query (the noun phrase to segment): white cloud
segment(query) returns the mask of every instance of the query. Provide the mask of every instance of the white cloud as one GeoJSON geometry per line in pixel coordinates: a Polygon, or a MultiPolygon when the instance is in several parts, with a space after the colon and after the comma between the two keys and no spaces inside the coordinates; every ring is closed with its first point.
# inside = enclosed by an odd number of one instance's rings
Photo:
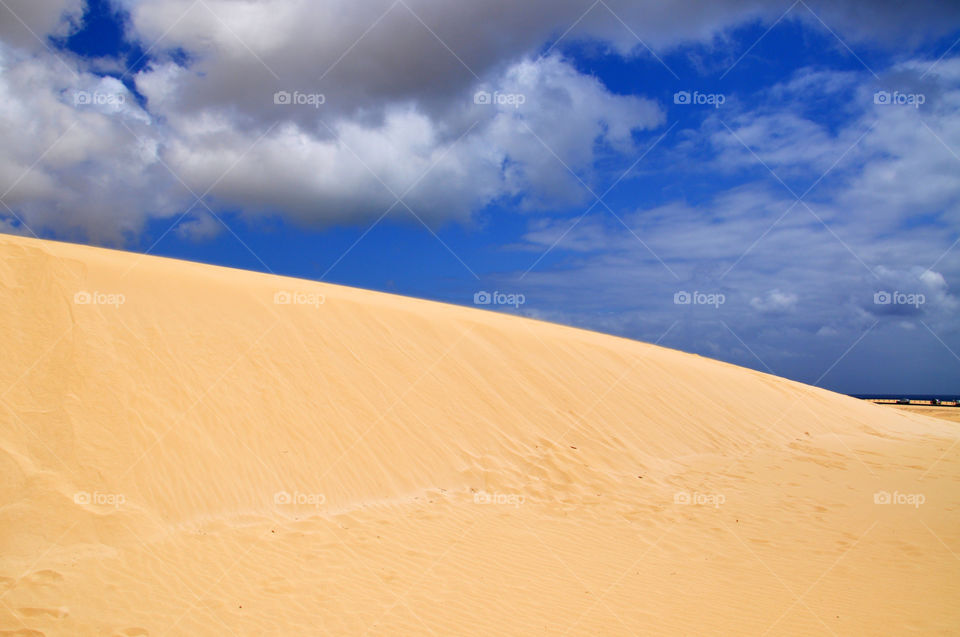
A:
{"type": "Polygon", "coordinates": [[[750,301],[750,305],[755,309],[764,313],[780,313],[793,310],[796,306],[799,298],[796,294],[788,292],[784,292],[778,289],[774,289],[767,292],[765,295],[753,297],[750,301]]]}
{"type": "MultiPolygon", "coordinates": [[[[132,78],[148,102],[145,111],[123,89],[89,71],[109,66],[109,60],[56,59],[34,36],[64,35],[77,25],[81,0],[8,0],[7,6],[21,19],[2,20],[4,106],[11,141],[0,152],[0,175],[9,185],[62,134],[66,135],[6,199],[28,222],[65,232],[84,232],[98,240],[114,240],[137,231],[146,218],[169,216],[193,200],[178,178],[199,194],[212,187],[209,203],[251,214],[276,213],[304,223],[352,222],[377,216],[431,166],[432,170],[407,196],[416,213],[429,220],[462,219],[499,196],[521,197],[523,207],[534,208],[591,199],[584,187],[566,171],[565,163],[590,185],[595,162],[603,153],[630,151],[633,131],[654,128],[663,122],[663,112],[651,101],[612,93],[598,81],[553,56],[532,57],[560,33],[568,40],[592,39],[625,54],[650,56],[645,44],[664,54],[683,43],[704,42],[723,49],[725,30],[749,20],[771,23],[782,11],[758,0],[673,4],[611,0],[588,9],[578,0],[452,4],[433,0],[310,3],[304,0],[117,0],[130,14],[127,32],[154,60],[132,78]],[[522,108],[482,108],[472,102],[474,91],[482,87],[525,96],[522,108]],[[63,102],[64,90],[126,94],[125,104],[96,104],[81,110],[63,102]],[[278,89],[325,95],[322,108],[277,106],[272,99],[278,89]],[[165,162],[178,176],[166,174],[165,162]]],[[[769,115],[734,124],[766,160],[785,169],[792,161],[823,166],[844,141],[792,114],[769,115]]],[[[933,34],[953,15],[949,7],[917,6],[904,21],[892,5],[872,3],[869,21],[862,15],[865,2],[821,5],[811,0],[810,6],[843,33],[895,32],[905,24],[933,34]]],[[[809,12],[797,8],[791,18],[813,20],[809,12]]],[[[944,181],[929,196],[950,189],[944,181]]]]}
{"type": "Polygon", "coordinates": [[[168,216],[178,207],[177,191],[157,159],[158,145],[151,117],[138,106],[133,95],[117,81],[82,72],[76,74],[41,55],[35,56],[0,47],[0,136],[5,142],[0,148],[0,192],[4,193],[3,200],[33,231],[50,230],[65,236],[85,236],[97,241],[117,243],[138,232],[149,215],[168,216]]]}
{"type": "MultiPolygon", "coordinates": [[[[167,217],[209,190],[209,206],[239,210],[247,215],[278,214],[305,224],[350,223],[384,214],[399,195],[424,221],[467,220],[473,211],[502,196],[523,194],[529,205],[583,196],[585,191],[561,162],[580,172],[588,171],[603,146],[625,151],[632,147],[631,132],[659,125],[664,115],[651,101],[611,94],[598,80],[578,73],[556,56],[519,62],[490,84],[496,91],[523,94],[523,106],[475,104],[472,91],[460,96],[459,108],[445,120],[430,117],[413,103],[387,107],[382,118],[369,120],[341,117],[307,125],[285,115],[306,109],[323,118],[312,106],[270,103],[278,122],[256,128],[233,111],[216,108],[178,112],[169,97],[178,93],[177,78],[189,72],[168,63],[138,77],[138,86],[151,104],[148,114],[118,80],[82,73],[76,78],[33,57],[8,54],[0,80],[7,138],[19,142],[0,148],[0,176],[12,185],[20,173],[28,174],[5,199],[30,224],[67,231],[87,229],[94,240],[115,242],[136,231],[151,215],[167,217]],[[28,167],[53,146],[32,171],[28,167]],[[57,219],[69,209],[70,220],[57,219]]],[[[401,204],[396,214],[408,214],[401,204]]]]}

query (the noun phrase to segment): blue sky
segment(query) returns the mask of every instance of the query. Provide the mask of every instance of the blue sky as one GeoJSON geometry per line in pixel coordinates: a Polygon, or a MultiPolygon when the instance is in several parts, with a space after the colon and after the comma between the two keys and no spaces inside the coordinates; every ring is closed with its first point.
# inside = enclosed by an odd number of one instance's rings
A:
{"type": "Polygon", "coordinates": [[[849,393],[960,393],[960,325],[957,320],[960,246],[960,16],[954,7],[920,3],[905,13],[896,3],[720,2],[710,6],[627,2],[479,3],[458,9],[431,0],[351,3],[113,0],[25,0],[0,8],[0,88],[3,96],[0,161],[0,229],[355,286],[466,305],[481,291],[523,296],[523,305],[481,304],[482,309],[514,313],[654,342],[849,393]]]}

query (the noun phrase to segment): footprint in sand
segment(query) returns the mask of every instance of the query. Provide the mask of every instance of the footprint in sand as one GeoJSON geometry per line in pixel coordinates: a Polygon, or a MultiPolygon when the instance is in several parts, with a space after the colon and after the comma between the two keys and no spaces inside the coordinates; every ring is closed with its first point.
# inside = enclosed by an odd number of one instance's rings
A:
{"type": "Polygon", "coordinates": [[[49,608],[27,607],[22,607],[17,609],[19,613],[25,616],[30,617],[46,616],[61,619],[69,615],[69,610],[65,608],[49,608]]]}
{"type": "Polygon", "coordinates": [[[45,569],[33,573],[24,577],[23,582],[30,585],[42,585],[40,586],[52,585],[61,582],[65,578],[58,572],[53,570],[45,569]]]}

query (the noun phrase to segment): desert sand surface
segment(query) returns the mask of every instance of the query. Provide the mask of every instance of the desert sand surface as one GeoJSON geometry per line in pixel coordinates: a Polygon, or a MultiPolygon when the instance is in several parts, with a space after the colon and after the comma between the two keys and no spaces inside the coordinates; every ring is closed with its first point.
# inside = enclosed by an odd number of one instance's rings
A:
{"type": "Polygon", "coordinates": [[[0,295],[2,299],[0,377],[0,635],[896,635],[960,634],[960,428],[953,423],[872,404],[769,375],[652,345],[490,312],[305,281],[60,243],[0,235],[0,295]]]}
{"type": "Polygon", "coordinates": [[[893,407],[906,412],[942,419],[953,422],[960,423],[960,407],[953,406],[945,407],[940,406],[898,405],[893,407]]]}

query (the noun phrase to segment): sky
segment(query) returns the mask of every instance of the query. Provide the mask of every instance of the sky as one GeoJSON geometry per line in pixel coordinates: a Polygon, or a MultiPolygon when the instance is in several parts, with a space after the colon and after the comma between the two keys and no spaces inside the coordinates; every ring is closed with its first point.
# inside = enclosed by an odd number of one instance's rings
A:
{"type": "Polygon", "coordinates": [[[452,2],[426,0],[0,0],[0,231],[108,247],[354,286],[525,316],[652,342],[851,394],[960,394],[960,6],[951,2],[702,0],[553,0],[452,2]]]}

